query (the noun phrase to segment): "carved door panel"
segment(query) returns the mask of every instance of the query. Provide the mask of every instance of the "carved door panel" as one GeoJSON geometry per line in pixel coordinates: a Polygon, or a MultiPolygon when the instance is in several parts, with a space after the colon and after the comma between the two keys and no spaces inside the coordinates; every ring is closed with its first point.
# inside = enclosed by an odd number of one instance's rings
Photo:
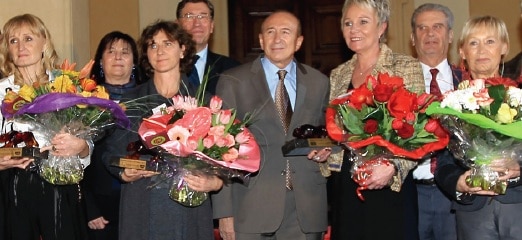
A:
{"type": "Polygon", "coordinates": [[[294,13],[301,21],[304,40],[300,50],[296,53],[296,57],[299,61],[312,66],[329,76],[330,71],[338,65],[351,57],[352,53],[346,46],[340,28],[340,21],[342,5],[345,0],[303,0],[299,1],[289,0],[229,0],[229,21],[230,43],[230,56],[244,63],[255,59],[262,51],[259,44],[259,34],[262,22],[272,11],[279,9],[287,10],[294,13]]]}

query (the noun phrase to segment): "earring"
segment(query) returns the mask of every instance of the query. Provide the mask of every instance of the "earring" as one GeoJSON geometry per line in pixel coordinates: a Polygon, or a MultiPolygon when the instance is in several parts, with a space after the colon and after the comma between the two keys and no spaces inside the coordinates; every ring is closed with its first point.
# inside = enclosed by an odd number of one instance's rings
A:
{"type": "Polygon", "coordinates": [[[183,53],[180,57],[180,59],[183,59],[184,57],[183,53]]]}
{"type": "Polygon", "coordinates": [[[130,79],[131,82],[135,82],[135,71],[136,69],[134,65],[132,68],[130,79]]]}
{"type": "Polygon", "coordinates": [[[99,73],[101,78],[104,78],[104,75],[103,66],[100,62],[100,72],[99,73]]]}

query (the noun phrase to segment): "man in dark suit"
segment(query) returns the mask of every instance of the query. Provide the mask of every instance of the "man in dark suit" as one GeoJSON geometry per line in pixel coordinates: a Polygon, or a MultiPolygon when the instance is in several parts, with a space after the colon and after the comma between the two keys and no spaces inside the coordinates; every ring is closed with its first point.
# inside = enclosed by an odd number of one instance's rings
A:
{"type": "MultiPolygon", "coordinates": [[[[310,67],[296,62],[293,55],[301,46],[303,39],[300,22],[293,14],[285,11],[276,11],[267,17],[262,24],[259,36],[260,44],[265,53],[252,62],[237,67],[223,73],[218,82],[216,93],[223,98],[223,104],[236,109],[239,119],[249,113],[255,113],[252,123],[249,128],[253,133],[262,151],[262,158],[259,171],[250,177],[248,184],[234,183],[225,187],[218,193],[213,196],[214,217],[219,219],[221,235],[225,240],[236,239],[265,239],[320,240],[327,227],[326,179],[320,173],[319,166],[316,162],[308,160],[306,156],[284,157],[281,148],[285,142],[292,139],[292,130],[304,124],[320,125],[324,123],[324,114],[328,103],[329,91],[329,80],[325,75],[310,67]],[[286,121],[282,113],[278,112],[279,100],[285,92],[278,91],[283,85],[286,90],[289,110],[292,111],[289,124],[285,126],[286,121]],[[279,75],[284,70],[286,74],[279,75]]],[[[327,156],[323,155],[316,161],[325,160],[327,156]]]]}
{"type": "MultiPolygon", "coordinates": [[[[411,19],[412,34],[411,38],[421,64],[425,81],[426,92],[436,95],[455,89],[460,81],[462,75],[459,69],[451,66],[447,60],[448,50],[453,39],[453,29],[454,16],[448,7],[438,4],[428,3],[420,6],[414,12],[411,19]]],[[[451,210],[451,200],[439,189],[434,180],[434,172],[436,162],[436,158],[428,158],[421,161],[413,172],[413,176],[417,186],[419,221],[419,233],[420,239],[446,240],[456,240],[456,226],[455,215],[451,210]]],[[[446,150],[442,150],[435,155],[435,157],[443,155],[446,150]]]]}
{"type": "Polygon", "coordinates": [[[215,94],[217,82],[220,73],[226,70],[239,65],[240,63],[233,59],[213,52],[208,49],[208,42],[214,30],[214,5],[208,0],[183,0],[178,3],[176,14],[178,21],[184,29],[192,35],[192,37],[196,44],[197,59],[195,62],[194,70],[189,75],[191,83],[197,86],[207,77],[208,81],[205,90],[212,94],[215,94]]]}

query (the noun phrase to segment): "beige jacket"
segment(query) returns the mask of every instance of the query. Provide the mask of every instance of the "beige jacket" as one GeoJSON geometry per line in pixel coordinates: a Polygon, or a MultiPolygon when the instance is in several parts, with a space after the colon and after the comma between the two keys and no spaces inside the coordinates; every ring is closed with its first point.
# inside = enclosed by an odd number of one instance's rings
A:
{"type": "MultiPolygon", "coordinates": [[[[370,75],[376,76],[380,73],[388,73],[393,76],[398,76],[402,77],[408,90],[418,93],[423,93],[425,89],[422,69],[419,61],[410,56],[392,52],[390,48],[385,44],[381,44],[379,57],[375,66],[370,75]]],[[[352,59],[340,65],[331,71],[330,80],[331,87],[330,92],[330,100],[346,92],[350,84],[357,59],[357,55],[353,55],[352,59]]],[[[410,170],[414,168],[417,164],[416,162],[403,159],[391,159],[398,170],[391,188],[395,191],[400,191],[402,182],[410,170]]],[[[332,154],[326,163],[321,165],[321,171],[324,176],[330,176],[331,171],[340,171],[341,166],[343,159],[343,152],[336,154],[332,154]]]]}

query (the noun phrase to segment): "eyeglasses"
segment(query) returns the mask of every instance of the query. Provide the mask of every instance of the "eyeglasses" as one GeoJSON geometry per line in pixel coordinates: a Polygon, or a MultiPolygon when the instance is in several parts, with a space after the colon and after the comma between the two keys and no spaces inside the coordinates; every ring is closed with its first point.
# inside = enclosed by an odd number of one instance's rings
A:
{"type": "Polygon", "coordinates": [[[191,21],[191,22],[195,20],[196,19],[200,20],[202,22],[208,22],[210,19],[211,18],[209,14],[207,13],[198,14],[186,13],[188,14],[184,14],[181,18],[185,19],[187,21],[191,21]]]}

